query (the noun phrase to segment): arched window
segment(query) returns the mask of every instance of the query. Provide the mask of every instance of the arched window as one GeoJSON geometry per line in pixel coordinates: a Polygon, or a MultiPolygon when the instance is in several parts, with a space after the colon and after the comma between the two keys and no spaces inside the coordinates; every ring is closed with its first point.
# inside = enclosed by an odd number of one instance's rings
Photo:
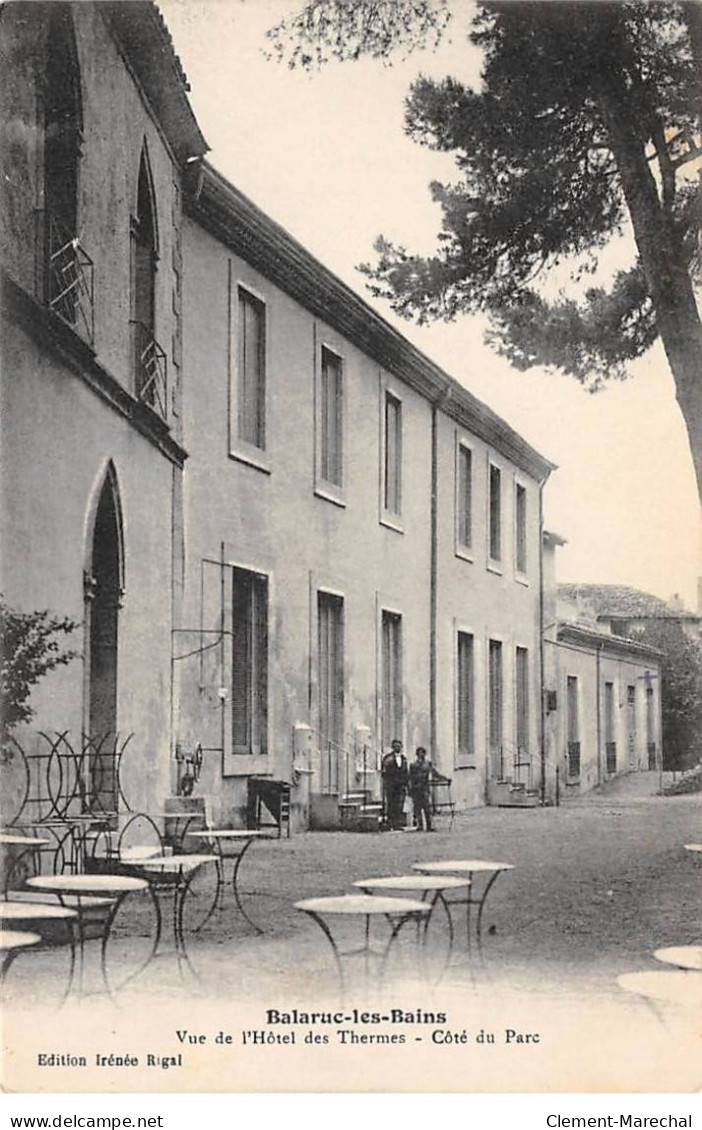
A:
{"type": "Polygon", "coordinates": [[[78,237],[78,181],[82,142],[82,111],[80,74],[70,7],[63,3],[51,3],[47,7],[43,102],[44,106],[44,166],[45,298],[50,307],[91,342],[93,336],[92,313],[92,262],[80,245],[78,237]]]}
{"type": "Polygon", "coordinates": [[[84,589],[85,656],[88,676],[86,683],[86,735],[89,758],[86,766],[91,806],[105,812],[116,812],[119,796],[118,765],[117,755],[119,619],[124,587],[124,560],[123,527],[119,487],[114,465],[110,461],[105,474],[92,513],[88,536],[84,589]]]}
{"type": "Polygon", "coordinates": [[[70,10],[65,3],[49,4],[46,50],[44,103],[45,108],[44,125],[44,192],[46,207],[55,223],[60,226],[67,237],[75,237],[77,230],[78,169],[81,150],[82,122],[79,70],[70,10]]]}
{"type": "Polygon", "coordinates": [[[134,338],[135,393],[138,399],[147,404],[165,418],[166,414],[166,359],[163,351],[156,341],[156,269],[158,254],[157,219],[154,193],[147,151],[144,146],[140,160],[137,191],[137,214],[132,219],[132,319],[134,338]]]}

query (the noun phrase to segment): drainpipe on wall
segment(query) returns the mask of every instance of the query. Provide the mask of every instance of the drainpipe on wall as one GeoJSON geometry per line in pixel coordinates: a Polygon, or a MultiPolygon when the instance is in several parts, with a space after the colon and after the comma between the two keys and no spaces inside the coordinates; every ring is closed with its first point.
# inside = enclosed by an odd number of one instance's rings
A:
{"type": "Polygon", "coordinates": [[[430,646],[429,651],[430,743],[431,757],[436,765],[437,755],[437,712],[437,628],[438,606],[438,414],[450,394],[450,389],[448,384],[439,396],[432,404],[431,445],[430,543],[430,646]]]}
{"type": "Polygon", "coordinates": [[[603,644],[599,644],[596,653],[596,732],[597,754],[597,778],[598,786],[602,784],[602,765],[601,732],[601,697],[600,678],[601,672],[600,667],[603,644]]]}
{"type": "Polygon", "coordinates": [[[543,492],[545,480],[539,483],[539,628],[539,672],[540,704],[539,719],[540,731],[539,736],[541,779],[541,805],[545,806],[546,794],[545,705],[544,701],[545,689],[544,662],[544,587],[543,564],[543,534],[544,530],[543,511],[543,492]]]}
{"type": "Polygon", "coordinates": [[[430,743],[431,757],[434,763],[437,755],[437,588],[438,553],[437,540],[438,506],[438,403],[433,403],[432,408],[431,453],[430,541],[430,649],[429,662],[430,704],[430,743]]]}

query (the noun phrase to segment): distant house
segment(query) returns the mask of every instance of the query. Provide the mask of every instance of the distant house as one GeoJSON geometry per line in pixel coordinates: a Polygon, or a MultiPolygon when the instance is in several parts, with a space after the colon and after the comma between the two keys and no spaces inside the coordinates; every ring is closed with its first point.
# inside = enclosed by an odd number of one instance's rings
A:
{"type": "Polygon", "coordinates": [[[651,623],[663,622],[678,623],[691,638],[702,639],[702,613],[688,612],[677,594],[668,601],[629,586],[609,584],[558,584],[558,597],[561,605],[576,606],[580,616],[590,616],[604,629],[618,636],[631,637],[642,631],[651,623]]]}
{"type": "Polygon", "coordinates": [[[544,745],[546,795],[551,798],[578,795],[619,774],[661,767],[661,653],[620,629],[633,627],[632,621],[644,619],[654,605],[634,598],[648,596],[619,586],[557,585],[555,579],[555,550],[565,542],[558,535],[544,531],[544,745]],[[614,593],[629,593],[629,601],[614,602],[614,593]],[[611,602],[601,599],[605,593],[611,602]]]}

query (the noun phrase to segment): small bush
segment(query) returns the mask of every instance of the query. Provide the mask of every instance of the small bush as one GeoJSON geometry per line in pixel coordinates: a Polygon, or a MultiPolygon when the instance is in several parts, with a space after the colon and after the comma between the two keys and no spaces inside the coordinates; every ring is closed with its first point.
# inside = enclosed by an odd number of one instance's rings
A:
{"type": "Polygon", "coordinates": [[[74,620],[54,616],[48,611],[19,612],[9,607],[0,594],[0,741],[4,743],[12,729],[19,723],[29,721],[35,713],[29,701],[33,687],[48,673],[57,667],[67,664],[78,655],[77,651],[65,648],[65,639],[79,626],[74,620]]]}

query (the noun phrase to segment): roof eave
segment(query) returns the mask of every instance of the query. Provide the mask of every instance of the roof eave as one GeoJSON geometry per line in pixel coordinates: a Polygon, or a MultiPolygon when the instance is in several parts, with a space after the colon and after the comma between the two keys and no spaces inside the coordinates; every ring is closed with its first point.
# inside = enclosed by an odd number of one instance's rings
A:
{"type": "Polygon", "coordinates": [[[109,1],[99,5],[99,9],[106,20],[138,82],[180,166],[184,167],[193,159],[202,158],[209,148],[195,117],[188,98],[189,85],[179,59],[175,52],[170,34],[158,8],[151,0],[134,0],[130,3],[109,1]]]}
{"type": "Polygon", "coordinates": [[[402,379],[461,426],[511,458],[515,464],[543,483],[557,466],[539,453],[500,417],[406,339],[379,314],[308,251],[285,229],[269,217],[207,162],[202,162],[198,177],[186,184],[185,208],[194,220],[313,313],[343,335],[385,369],[402,379]]]}
{"type": "Polygon", "coordinates": [[[658,660],[664,655],[659,649],[632,639],[612,635],[567,622],[561,622],[558,626],[557,634],[558,642],[562,640],[576,643],[587,644],[595,649],[615,651],[658,660]]]}

